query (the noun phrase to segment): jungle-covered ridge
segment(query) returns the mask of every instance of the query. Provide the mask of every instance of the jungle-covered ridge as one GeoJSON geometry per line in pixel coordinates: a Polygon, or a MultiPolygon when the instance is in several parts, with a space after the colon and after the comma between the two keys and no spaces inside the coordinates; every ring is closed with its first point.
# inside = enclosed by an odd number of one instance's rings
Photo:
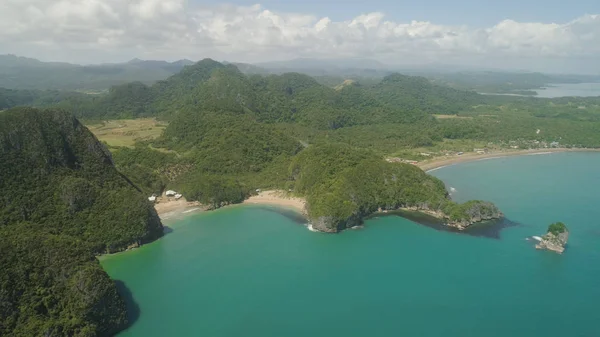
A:
{"type": "Polygon", "coordinates": [[[128,321],[124,299],[118,293],[116,284],[103,270],[94,255],[119,251],[152,241],[162,236],[162,225],[153,207],[135,185],[115,169],[110,152],[75,118],[67,112],[51,110],[41,111],[29,108],[17,108],[0,113],[0,188],[3,192],[0,201],[0,266],[0,336],[110,336],[127,326],[128,321]]]}
{"type": "Polygon", "coordinates": [[[527,143],[537,141],[549,143],[557,141],[567,146],[598,147],[600,142],[597,131],[600,121],[600,97],[568,97],[549,99],[524,97],[479,95],[472,91],[458,90],[442,85],[437,85],[422,77],[391,74],[380,80],[374,81],[349,80],[336,83],[335,88],[324,85],[312,77],[296,73],[277,75],[245,75],[233,64],[223,64],[207,59],[189,66],[167,79],[149,86],[139,81],[112,87],[107,94],[90,95],[74,92],[51,90],[24,90],[0,89],[0,110],[22,105],[63,108],[84,120],[98,120],[149,117],[155,117],[168,122],[181,111],[209,111],[246,116],[258,122],[275,125],[305,142],[309,142],[324,138],[391,153],[408,148],[433,147],[447,140],[465,140],[480,147],[490,142],[506,144],[510,142],[527,143]],[[459,117],[441,119],[432,116],[459,117]]]}
{"type": "MultiPolygon", "coordinates": [[[[221,62],[234,65],[247,75],[279,75],[293,72],[305,74],[313,77],[320,83],[330,87],[335,87],[346,80],[354,80],[366,85],[378,83],[386,76],[396,73],[424,77],[436,83],[455,88],[488,93],[506,93],[532,95],[537,94],[533,90],[559,83],[577,83],[600,82],[600,75],[559,74],[544,74],[536,72],[514,71],[504,71],[438,64],[426,66],[395,66],[364,58],[313,59],[309,58],[299,58],[294,60],[253,64],[234,62],[221,62]]],[[[186,59],[171,62],[158,60],[146,60],[134,59],[126,62],[118,63],[80,65],[61,62],[43,62],[35,59],[10,55],[0,55],[0,87],[12,89],[39,90],[74,90],[82,92],[95,93],[104,92],[112,86],[132,82],[140,82],[150,85],[179,72],[185,66],[196,63],[186,59]]]]}

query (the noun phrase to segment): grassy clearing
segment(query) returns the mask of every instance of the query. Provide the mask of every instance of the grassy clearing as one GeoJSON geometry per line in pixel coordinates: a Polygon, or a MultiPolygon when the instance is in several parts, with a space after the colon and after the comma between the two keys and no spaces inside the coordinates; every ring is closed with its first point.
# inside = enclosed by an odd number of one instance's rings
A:
{"type": "Polygon", "coordinates": [[[163,122],[159,122],[152,118],[144,118],[146,119],[124,120],[111,120],[86,125],[95,136],[101,141],[105,142],[110,146],[121,146],[132,147],[136,141],[154,139],[161,135],[167,124],[163,122]]]}

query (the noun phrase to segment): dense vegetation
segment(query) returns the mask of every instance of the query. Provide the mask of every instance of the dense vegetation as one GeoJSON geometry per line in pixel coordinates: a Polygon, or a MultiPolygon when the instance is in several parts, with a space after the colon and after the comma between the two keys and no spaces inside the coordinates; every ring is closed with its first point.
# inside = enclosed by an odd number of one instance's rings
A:
{"type": "Polygon", "coordinates": [[[309,217],[313,220],[313,227],[328,232],[340,230],[360,224],[363,218],[379,210],[395,210],[401,208],[408,208],[439,213],[453,223],[461,223],[468,227],[474,219],[498,218],[500,213],[492,204],[474,200],[464,204],[456,204],[449,199],[445,186],[439,179],[428,175],[414,165],[387,162],[370,151],[357,149],[344,144],[328,144],[310,147],[296,157],[290,166],[290,175],[297,193],[307,197],[309,217]]]}
{"type": "MultiPolygon", "coordinates": [[[[347,143],[353,151],[368,153],[368,162],[382,162],[368,169],[387,172],[382,159],[384,155],[394,155],[415,148],[441,150],[459,141],[464,148],[487,145],[532,147],[557,141],[563,146],[593,147],[600,146],[600,136],[596,131],[599,125],[600,106],[595,98],[567,98],[550,100],[479,95],[475,93],[432,84],[424,78],[390,74],[377,84],[367,85],[350,81],[334,89],[320,84],[311,77],[296,73],[277,75],[244,75],[238,68],[206,59],[184,69],[179,73],[150,86],[137,82],[114,87],[106,95],[62,100],[58,105],[84,118],[92,119],[155,116],[169,121],[169,126],[158,140],[141,142],[134,148],[113,149],[117,166],[148,194],[161,192],[168,185],[184,191],[186,196],[217,207],[230,202],[238,202],[257,188],[294,189],[296,193],[304,193],[313,200],[303,187],[304,180],[297,181],[289,168],[311,152],[311,148],[337,143],[347,143]],[[433,115],[459,118],[434,118],[433,115]]],[[[450,208],[437,207],[457,220],[470,211],[465,208],[450,208]]],[[[345,169],[329,161],[326,165],[341,179],[345,169]]],[[[330,157],[339,159],[342,155],[331,152],[330,157]]],[[[351,157],[350,161],[358,163],[358,159],[351,157]]]]}
{"type": "Polygon", "coordinates": [[[40,111],[28,107],[0,112],[0,186],[3,192],[0,201],[0,260],[3,269],[0,275],[0,336],[109,336],[127,325],[124,301],[119,297],[115,284],[101,268],[94,255],[118,251],[156,239],[162,235],[162,226],[152,206],[131,182],[114,168],[110,154],[96,138],[69,113],[58,111],[40,111]]]}
{"type": "MultiPolygon", "coordinates": [[[[242,115],[259,123],[267,123],[303,137],[297,137],[306,142],[321,139],[348,142],[360,147],[367,147],[389,154],[416,147],[433,147],[447,140],[469,140],[465,144],[472,148],[489,142],[506,145],[512,141],[519,141],[524,148],[537,141],[549,143],[557,140],[564,146],[587,147],[600,147],[600,133],[594,131],[600,127],[600,102],[597,97],[582,98],[572,97],[550,99],[504,96],[487,96],[434,84],[424,78],[392,74],[377,82],[348,81],[334,88],[320,84],[314,78],[297,73],[288,73],[280,75],[245,75],[232,64],[226,65],[207,59],[192,66],[186,66],[178,73],[151,86],[138,82],[129,83],[112,87],[105,95],[87,95],[75,93],[46,91],[0,91],[0,110],[17,105],[51,106],[62,108],[83,119],[94,120],[155,116],[175,122],[177,114],[184,113],[189,117],[198,112],[238,116],[242,115]],[[431,116],[457,116],[461,118],[436,119],[431,116]]],[[[535,83],[553,78],[534,74],[523,74],[517,83],[535,83]]],[[[489,82],[506,80],[508,75],[491,73],[489,82]]],[[[577,81],[585,78],[560,78],[565,81],[577,81]]]]}
{"type": "Polygon", "coordinates": [[[561,222],[557,222],[552,224],[548,226],[548,232],[554,234],[554,235],[558,235],[567,231],[567,228],[565,224],[561,222]]]}

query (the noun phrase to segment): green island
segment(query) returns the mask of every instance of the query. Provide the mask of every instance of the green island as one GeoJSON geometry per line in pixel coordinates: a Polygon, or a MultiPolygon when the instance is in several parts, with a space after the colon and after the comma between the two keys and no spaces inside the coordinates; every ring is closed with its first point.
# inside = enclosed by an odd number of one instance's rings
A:
{"type": "MultiPolygon", "coordinates": [[[[179,190],[188,201],[197,201],[211,209],[242,202],[260,190],[280,190],[306,200],[306,215],[316,230],[334,232],[360,225],[365,217],[377,212],[412,210],[430,214],[459,229],[504,216],[493,203],[477,200],[460,204],[452,201],[444,183],[407,161],[421,161],[451,153],[454,157],[480,147],[481,151],[556,147],[580,149],[600,147],[600,97],[548,99],[481,95],[476,92],[433,83],[425,78],[391,73],[378,81],[346,81],[329,86],[301,73],[269,74],[244,74],[237,66],[205,59],[153,84],[142,81],[120,84],[101,94],[39,89],[0,89],[0,129],[0,229],[0,258],[3,271],[0,275],[0,336],[110,336],[128,326],[124,300],[94,256],[130,249],[160,238],[164,229],[148,196],[163,194],[166,189],[179,190]],[[143,120],[144,136],[125,143],[100,142],[79,120],[97,131],[114,124],[143,120]]],[[[552,225],[549,231],[562,234],[563,226],[552,225]]],[[[137,131],[128,130],[122,136],[133,137],[137,131]]]]}

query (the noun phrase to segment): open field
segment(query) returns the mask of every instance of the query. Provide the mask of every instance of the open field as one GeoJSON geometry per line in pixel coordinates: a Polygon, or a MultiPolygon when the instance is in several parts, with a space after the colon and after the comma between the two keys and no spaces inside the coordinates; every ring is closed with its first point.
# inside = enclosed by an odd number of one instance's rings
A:
{"type": "Polygon", "coordinates": [[[159,122],[152,118],[143,118],[145,119],[125,120],[109,120],[101,123],[97,123],[86,125],[95,136],[101,141],[105,142],[110,146],[123,146],[130,147],[134,145],[136,141],[152,139],[157,138],[165,128],[167,124],[163,122],[159,122]]]}

